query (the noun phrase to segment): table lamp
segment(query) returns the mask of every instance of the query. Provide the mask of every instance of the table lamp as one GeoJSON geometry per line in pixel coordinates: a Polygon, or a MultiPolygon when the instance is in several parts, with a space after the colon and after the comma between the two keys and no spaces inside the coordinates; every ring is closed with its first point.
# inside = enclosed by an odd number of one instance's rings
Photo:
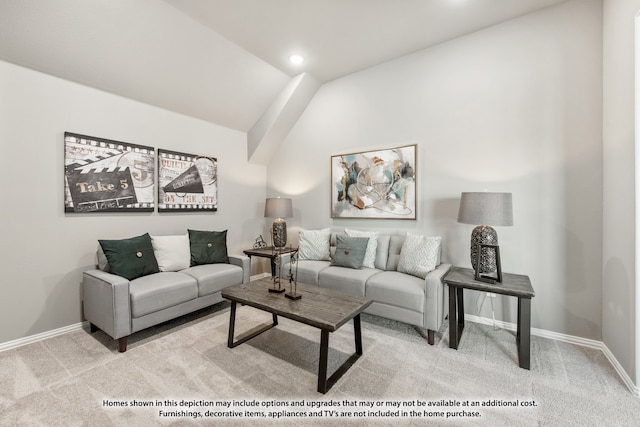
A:
{"type": "Polygon", "coordinates": [[[502,275],[497,232],[491,226],[513,226],[512,193],[482,192],[462,192],[457,222],[467,224],[476,225],[471,235],[470,252],[472,265],[475,271],[476,280],[491,282],[502,282],[502,275]],[[486,275],[485,273],[496,273],[495,277],[486,275]]]}
{"type": "Polygon", "coordinates": [[[293,217],[292,208],[292,203],[291,199],[277,197],[279,198],[266,198],[264,218],[275,218],[272,228],[273,244],[276,249],[281,249],[286,246],[287,236],[286,223],[284,218],[293,217]]]}

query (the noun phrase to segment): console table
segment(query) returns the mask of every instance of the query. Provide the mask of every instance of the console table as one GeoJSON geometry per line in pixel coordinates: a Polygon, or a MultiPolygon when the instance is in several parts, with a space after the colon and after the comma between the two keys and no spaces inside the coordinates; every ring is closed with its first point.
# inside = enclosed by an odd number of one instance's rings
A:
{"type": "Polygon", "coordinates": [[[517,328],[516,340],[518,347],[519,367],[530,370],[530,340],[531,318],[531,299],[536,295],[528,276],[515,274],[503,273],[502,282],[493,284],[474,280],[474,270],[465,268],[453,267],[443,280],[449,287],[449,347],[457,350],[464,327],[464,313],[463,290],[468,289],[517,297],[518,301],[517,328]]]}
{"type": "MultiPolygon", "coordinates": [[[[271,273],[272,277],[276,275],[276,252],[273,246],[269,246],[271,247],[249,249],[242,252],[246,255],[250,258],[253,256],[261,257],[270,259],[271,269],[271,273]]],[[[298,248],[286,247],[278,250],[279,254],[281,255],[290,253],[295,252],[298,248]]]]}

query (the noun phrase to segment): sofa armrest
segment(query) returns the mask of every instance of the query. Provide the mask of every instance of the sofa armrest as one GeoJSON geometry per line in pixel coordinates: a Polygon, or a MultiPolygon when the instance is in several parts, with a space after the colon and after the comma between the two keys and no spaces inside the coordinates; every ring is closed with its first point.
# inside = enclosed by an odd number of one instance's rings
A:
{"type": "Polygon", "coordinates": [[[280,256],[280,258],[281,266],[285,266],[287,264],[291,261],[291,253],[282,253],[280,256]]]}
{"type": "Polygon", "coordinates": [[[251,270],[251,262],[249,257],[244,255],[230,255],[228,256],[230,264],[236,265],[241,267],[243,271],[243,282],[241,283],[246,283],[250,282],[251,270]]]}
{"type": "Polygon", "coordinates": [[[83,272],[83,306],[85,319],[105,332],[115,339],[131,335],[131,319],[129,281],[122,277],[96,269],[83,272]]]}
{"type": "Polygon", "coordinates": [[[426,290],[425,295],[424,324],[424,328],[435,331],[439,330],[448,313],[448,294],[443,280],[445,276],[451,268],[451,264],[442,263],[434,270],[427,274],[425,281],[426,290]]]}
{"type": "Polygon", "coordinates": [[[281,279],[288,279],[288,274],[290,266],[292,253],[288,252],[286,253],[282,253],[280,256],[280,266],[279,275],[281,279]]]}

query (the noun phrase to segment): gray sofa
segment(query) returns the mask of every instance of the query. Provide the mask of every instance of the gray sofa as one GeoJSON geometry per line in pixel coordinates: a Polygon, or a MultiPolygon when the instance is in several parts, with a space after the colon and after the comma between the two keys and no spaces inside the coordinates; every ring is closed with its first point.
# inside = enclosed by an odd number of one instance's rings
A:
{"type": "MultiPolygon", "coordinates": [[[[426,329],[426,337],[429,344],[433,345],[435,334],[440,328],[448,314],[448,297],[443,280],[452,265],[440,262],[440,249],[438,245],[438,255],[435,269],[427,274],[424,279],[398,271],[398,264],[406,234],[379,234],[374,268],[366,268],[355,269],[331,265],[331,261],[323,260],[299,260],[291,266],[287,257],[283,257],[282,276],[288,274],[290,267],[298,282],[312,284],[370,298],[374,301],[364,312],[414,325],[423,336],[426,329]]],[[[330,251],[333,258],[335,253],[337,236],[345,231],[341,229],[331,229],[330,240],[330,251]]]]}
{"type": "Polygon", "coordinates": [[[98,328],[117,340],[120,353],[126,351],[128,336],[136,332],[222,301],[221,290],[232,285],[250,282],[250,259],[245,256],[228,255],[229,263],[219,263],[193,266],[176,271],[166,271],[145,275],[132,280],[110,273],[108,264],[99,246],[98,253],[98,268],[84,272],[82,285],[84,316],[90,323],[91,332],[95,332],[98,328]]]}

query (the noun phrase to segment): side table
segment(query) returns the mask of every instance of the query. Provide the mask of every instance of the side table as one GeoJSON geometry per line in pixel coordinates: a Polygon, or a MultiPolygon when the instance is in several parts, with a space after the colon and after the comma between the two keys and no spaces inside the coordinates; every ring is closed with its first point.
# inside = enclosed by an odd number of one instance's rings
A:
{"type": "Polygon", "coordinates": [[[474,280],[474,270],[466,268],[453,267],[443,280],[449,287],[449,347],[457,350],[464,327],[464,313],[463,290],[468,289],[517,297],[518,301],[517,327],[516,340],[518,347],[519,367],[530,370],[530,340],[531,318],[531,299],[536,295],[528,276],[515,274],[503,273],[502,282],[493,284],[474,280]]]}
{"type": "MultiPolygon", "coordinates": [[[[276,255],[275,250],[273,246],[269,246],[269,247],[249,249],[242,252],[250,258],[253,256],[261,257],[270,259],[271,268],[271,272],[272,278],[276,273],[276,255]]],[[[286,247],[278,251],[281,255],[295,252],[298,248],[286,247]]]]}

